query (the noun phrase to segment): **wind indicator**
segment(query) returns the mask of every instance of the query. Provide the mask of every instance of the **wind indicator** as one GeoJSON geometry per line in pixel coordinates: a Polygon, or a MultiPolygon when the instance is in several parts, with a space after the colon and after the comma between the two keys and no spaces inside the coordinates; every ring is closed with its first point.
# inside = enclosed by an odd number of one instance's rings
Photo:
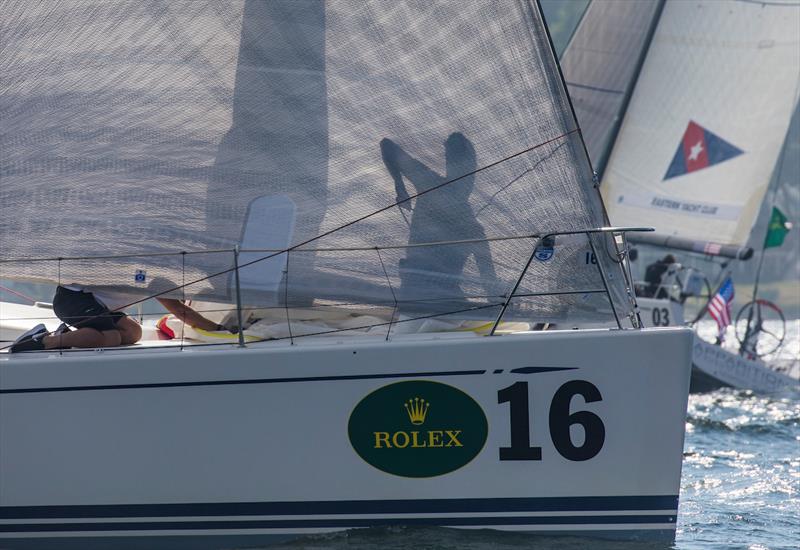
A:
{"type": "Polygon", "coordinates": [[[777,247],[781,246],[787,233],[791,230],[792,226],[788,219],[777,207],[773,207],[772,212],[764,242],[764,249],[772,247],[777,247]]]}

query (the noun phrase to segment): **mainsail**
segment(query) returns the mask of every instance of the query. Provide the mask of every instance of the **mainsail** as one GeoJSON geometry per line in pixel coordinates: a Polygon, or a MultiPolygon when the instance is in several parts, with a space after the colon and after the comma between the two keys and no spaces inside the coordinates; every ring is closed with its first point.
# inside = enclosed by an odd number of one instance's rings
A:
{"type": "MultiPolygon", "coordinates": [[[[160,292],[232,302],[236,284],[231,269],[241,266],[241,298],[248,304],[307,303],[316,300],[384,305],[401,302],[400,310],[443,312],[498,305],[513,286],[538,239],[485,240],[606,226],[602,205],[537,4],[531,1],[398,2],[290,0],[189,1],[163,0],[30,2],[4,1],[0,35],[0,277],[80,284],[152,295],[160,292]]],[[[610,311],[603,296],[579,291],[604,288],[595,260],[605,269],[616,312],[628,316],[630,307],[621,270],[604,237],[593,238],[600,253],[590,263],[587,238],[580,235],[545,243],[518,292],[562,291],[575,293],[517,301],[516,307],[529,318],[597,317],[610,311]]]]}
{"type": "Polygon", "coordinates": [[[669,1],[665,4],[605,173],[602,188],[612,222],[619,224],[647,222],[655,227],[662,244],[682,243],[692,250],[691,243],[698,243],[698,252],[721,253],[726,246],[734,256],[746,243],[777,162],[793,110],[797,104],[800,81],[800,5],[793,1],[752,2],[715,0],[691,2],[669,1]]]}

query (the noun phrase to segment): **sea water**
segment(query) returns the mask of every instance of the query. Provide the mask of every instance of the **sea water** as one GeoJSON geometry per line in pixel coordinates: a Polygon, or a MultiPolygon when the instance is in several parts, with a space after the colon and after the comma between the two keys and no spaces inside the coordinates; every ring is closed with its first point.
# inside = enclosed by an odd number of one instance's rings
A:
{"type": "MultiPolygon", "coordinates": [[[[680,550],[779,550],[800,549],[800,389],[795,388],[770,396],[729,389],[689,396],[676,544],[630,543],[583,539],[575,537],[546,537],[486,530],[395,527],[353,530],[339,533],[305,537],[270,548],[284,550],[508,550],[516,549],[559,550],[595,549],[650,550],[673,548],[680,550]]],[[[787,340],[777,361],[800,361],[800,319],[787,323],[787,340]]],[[[714,331],[712,324],[701,326],[701,335],[714,331]]]]}

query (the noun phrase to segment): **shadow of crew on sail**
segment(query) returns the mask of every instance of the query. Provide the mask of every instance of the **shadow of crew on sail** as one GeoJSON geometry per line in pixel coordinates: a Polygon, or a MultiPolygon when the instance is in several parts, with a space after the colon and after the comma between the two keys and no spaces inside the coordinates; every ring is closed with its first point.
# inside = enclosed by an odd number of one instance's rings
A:
{"type": "MultiPolygon", "coordinates": [[[[246,0],[243,11],[241,34],[232,102],[232,124],[219,145],[212,176],[209,181],[206,217],[208,226],[230,241],[237,241],[245,229],[241,223],[259,200],[292,201],[293,242],[300,242],[318,235],[325,214],[328,194],[328,105],[326,75],[326,3],[315,0],[246,0]]],[[[315,254],[305,253],[293,255],[292,289],[313,288],[315,254]]],[[[262,220],[265,241],[259,246],[257,235],[242,237],[240,244],[258,248],[274,248],[268,234],[283,230],[274,226],[277,220],[262,220]]],[[[252,304],[258,301],[254,288],[245,288],[252,304]]],[[[251,268],[245,275],[264,266],[263,262],[251,268]]]]}
{"type": "MultiPolygon", "coordinates": [[[[383,162],[394,180],[398,206],[411,213],[408,244],[487,238],[484,228],[478,221],[469,200],[474,186],[477,158],[473,144],[461,132],[453,132],[445,141],[445,175],[440,175],[404,151],[397,143],[387,138],[381,140],[380,145],[383,162]],[[414,186],[416,196],[413,207],[403,178],[414,186]],[[452,182],[428,193],[424,192],[447,182],[452,182]]],[[[439,309],[447,309],[446,303],[464,303],[465,297],[461,284],[468,257],[473,254],[484,288],[496,278],[489,243],[485,242],[407,248],[405,257],[399,261],[400,288],[399,293],[400,309],[409,308],[408,302],[417,302],[413,309],[419,309],[422,301],[429,301],[439,309]]]]}

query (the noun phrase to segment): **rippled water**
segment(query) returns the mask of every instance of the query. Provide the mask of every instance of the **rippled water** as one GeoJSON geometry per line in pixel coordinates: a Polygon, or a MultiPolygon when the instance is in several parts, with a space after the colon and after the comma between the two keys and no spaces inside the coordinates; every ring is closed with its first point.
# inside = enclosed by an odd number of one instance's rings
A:
{"type": "Polygon", "coordinates": [[[676,549],[709,548],[746,548],[759,549],[800,548],[800,398],[795,391],[781,396],[767,397],[729,390],[721,390],[708,394],[691,396],[689,406],[676,549]]]}

